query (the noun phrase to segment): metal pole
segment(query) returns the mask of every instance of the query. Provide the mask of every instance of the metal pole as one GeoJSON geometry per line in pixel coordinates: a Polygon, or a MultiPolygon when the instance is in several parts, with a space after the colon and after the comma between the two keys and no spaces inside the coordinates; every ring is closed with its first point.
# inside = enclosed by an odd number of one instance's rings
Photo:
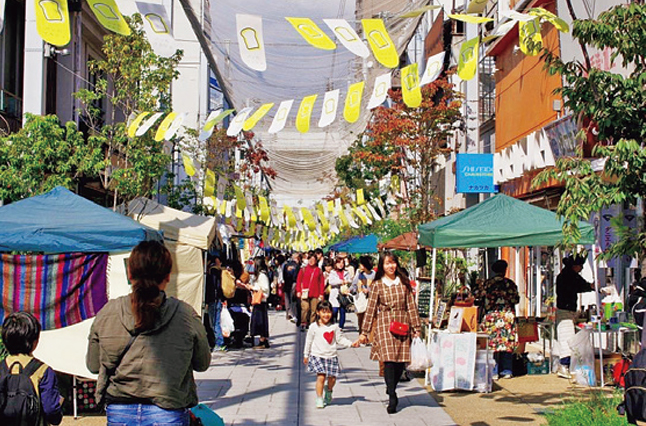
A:
{"type": "MultiPolygon", "coordinates": [[[[431,282],[430,289],[431,291],[430,296],[429,317],[429,321],[428,330],[426,338],[427,342],[426,345],[428,349],[430,344],[430,340],[432,325],[433,317],[432,319],[434,302],[435,286],[436,264],[437,249],[433,246],[432,259],[432,265],[431,282]]],[[[429,380],[430,368],[426,370],[425,377],[425,386],[429,386],[429,380]]]]}
{"type": "Polygon", "coordinates": [[[74,419],[78,419],[78,415],[77,398],[78,400],[77,393],[77,378],[74,374],[73,379],[73,415],[74,419]]]}
{"type": "Polygon", "coordinates": [[[593,270],[593,277],[597,302],[597,322],[599,342],[599,356],[600,386],[603,387],[604,385],[603,358],[602,340],[602,336],[601,323],[602,313],[599,290],[598,275],[598,264],[596,254],[596,244],[592,244],[593,270]]]}

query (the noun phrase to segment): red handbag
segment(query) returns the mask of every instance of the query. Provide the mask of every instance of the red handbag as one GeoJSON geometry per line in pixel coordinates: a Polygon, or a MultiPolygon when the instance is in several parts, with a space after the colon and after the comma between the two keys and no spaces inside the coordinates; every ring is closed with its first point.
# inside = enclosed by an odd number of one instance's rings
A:
{"type": "Polygon", "coordinates": [[[390,332],[395,335],[404,337],[408,335],[409,329],[409,328],[408,324],[403,323],[396,321],[391,321],[389,329],[390,332]]]}

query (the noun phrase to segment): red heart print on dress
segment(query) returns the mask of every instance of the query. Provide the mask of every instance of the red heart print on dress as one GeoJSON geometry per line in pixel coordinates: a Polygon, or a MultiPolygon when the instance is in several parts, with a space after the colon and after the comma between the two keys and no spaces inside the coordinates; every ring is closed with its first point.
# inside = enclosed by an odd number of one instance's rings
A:
{"type": "Polygon", "coordinates": [[[334,339],[334,331],[331,331],[323,333],[323,335],[326,340],[329,344],[332,344],[332,342],[334,339]]]}

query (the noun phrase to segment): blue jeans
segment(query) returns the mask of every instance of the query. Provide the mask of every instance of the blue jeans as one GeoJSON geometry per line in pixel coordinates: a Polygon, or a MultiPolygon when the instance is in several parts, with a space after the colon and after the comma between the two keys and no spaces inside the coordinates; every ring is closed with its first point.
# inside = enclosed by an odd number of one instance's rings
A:
{"type": "Polygon", "coordinates": [[[343,329],[344,327],[345,322],[346,318],[346,310],[342,307],[333,307],[333,319],[336,323],[338,316],[338,321],[339,327],[343,329]]]}
{"type": "Polygon", "coordinates": [[[114,426],[189,426],[190,423],[188,409],[170,410],[163,409],[155,405],[139,404],[111,404],[107,406],[107,426],[114,426]]]}
{"type": "Polygon", "coordinates": [[[220,347],[224,346],[224,338],[222,334],[221,323],[221,314],[223,306],[221,300],[216,300],[215,302],[208,305],[208,310],[209,318],[211,322],[211,326],[214,332],[215,338],[215,346],[220,347]]]}

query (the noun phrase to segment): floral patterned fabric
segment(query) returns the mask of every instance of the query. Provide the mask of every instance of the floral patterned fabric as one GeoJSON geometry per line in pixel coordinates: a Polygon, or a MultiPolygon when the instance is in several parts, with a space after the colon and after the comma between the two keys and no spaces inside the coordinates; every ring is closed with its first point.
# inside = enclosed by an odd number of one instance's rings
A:
{"type": "Polygon", "coordinates": [[[480,326],[481,331],[489,334],[489,346],[493,351],[507,352],[511,352],[515,350],[518,344],[518,338],[517,329],[515,321],[515,306],[520,300],[516,284],[510,279],[500,276],[496,276],[488,280],[479,288],[475,291],[474,295],[484,313],[480,326]]]}

